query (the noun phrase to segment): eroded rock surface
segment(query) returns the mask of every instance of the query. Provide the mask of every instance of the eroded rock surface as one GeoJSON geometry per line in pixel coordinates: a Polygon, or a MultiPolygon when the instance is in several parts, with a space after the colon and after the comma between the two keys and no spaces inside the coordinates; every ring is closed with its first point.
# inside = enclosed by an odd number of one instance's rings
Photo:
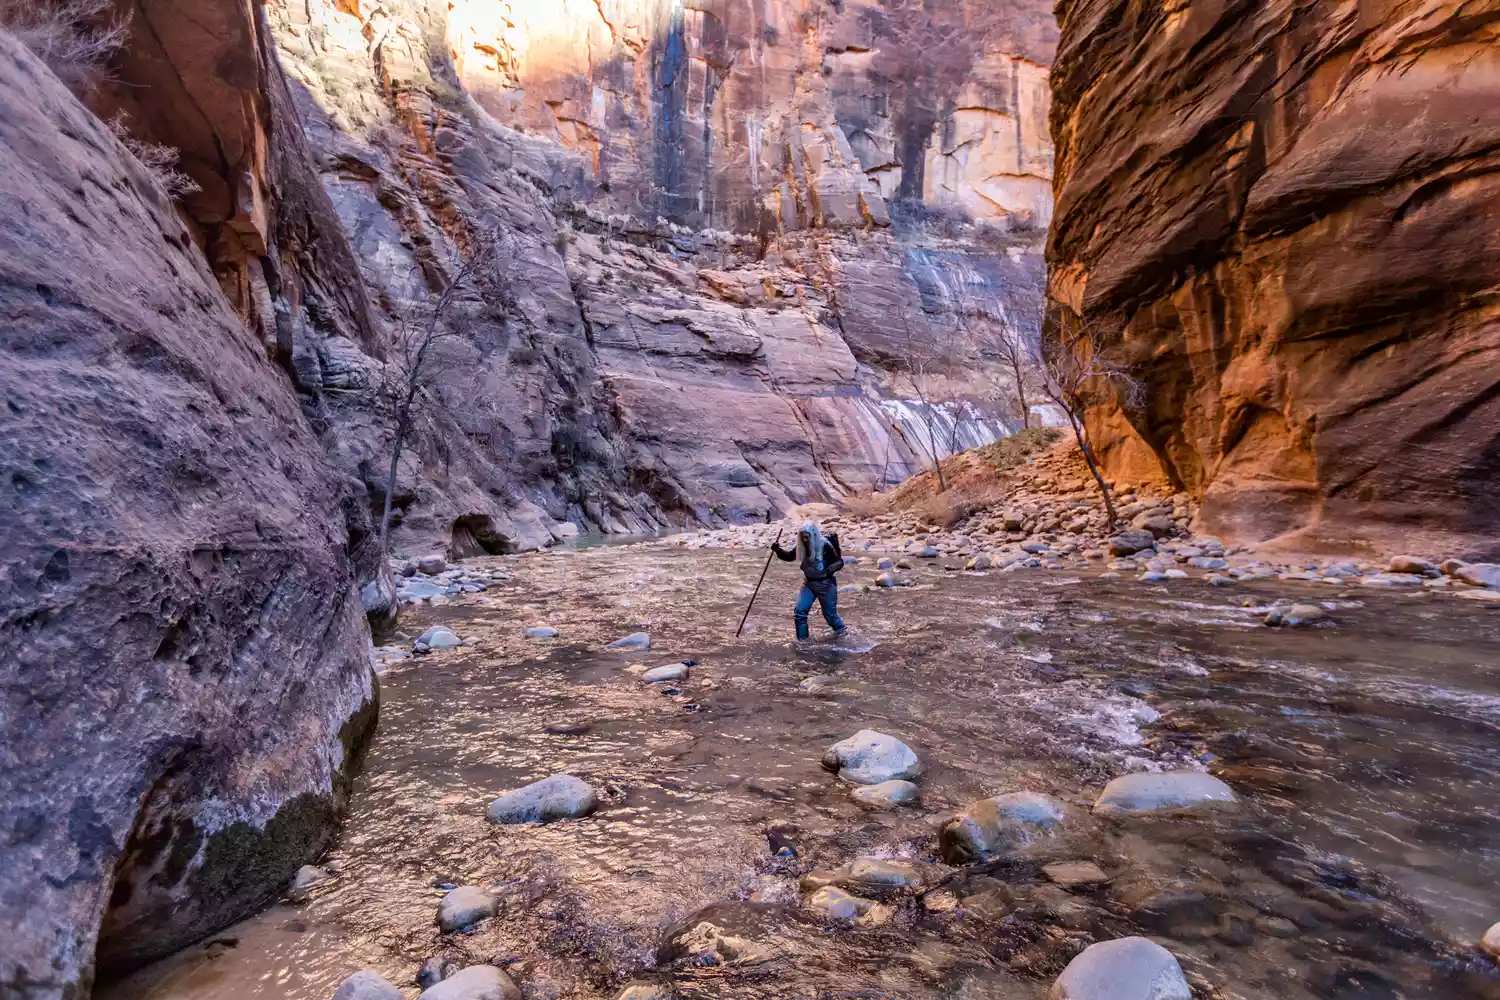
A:
{"type": "Polygon", "coordinates": [[[374,713],[373,666],[338,483],[286,380],[233,311],[165,195],[100,122],[10,36],[0,33],[0,288],[6,318],[0,336],[0,463],[8,499],[0,508],[7,555],[0,581],[0,804],[1,993],[24,999],[87,995],[95,957],[103,970],[138,965],[228,924],[269,900],[327,843],[342,801],[344,769],[374,713]]]}
{"type": "Polygon", "coordinates": [[[1294,533],[1294,541],[1346,543],[1363,539],[1405,549],[1418,539],[1437,551],[1494,552],[1500,509],[1492,500],[1500,474],[1500,325],[1493,307],[1500,266],[1500,63],[1500,11],[1438,1],[1414,11],[1336,5],[1199,3],[1139,10],[1121,0],[1068,0],[1057,7],[1062,34],[1053,75],[1058,203],[1049,245],[1050,295],[1057,315],[1083,313],[1102,342],[1145,381],[1144,406],[1127,411],[1100,395],[1089,419],[1111,474],[1133,478],[1155,473],[1201,498],[1205,527],[1225,537],[1254,540],[1294,533]]]}

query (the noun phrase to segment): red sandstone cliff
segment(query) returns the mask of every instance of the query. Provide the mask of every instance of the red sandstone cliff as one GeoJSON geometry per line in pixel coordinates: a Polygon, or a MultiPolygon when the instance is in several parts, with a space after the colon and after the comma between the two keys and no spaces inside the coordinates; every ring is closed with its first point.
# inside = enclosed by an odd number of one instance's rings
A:
{"type": "Polygon", "coordinates": [[[1500,8],[1493,3],[1131,4],[1120,0],[1064,0],[1058,8],[1062,36],[1052,77],[1057,206],[1048,251],[1053,315],[1082,313],[1106,349],[1127,363],[1146,384],[1146,406],[1127,413],[1101,395],[1089,420],[1116,477],[1160,475],[1202,497],[1207,529],[1226,536],[1303,545],[1382,543],[1494,552],[1500,535],[1500,85],[1500,8]]]}

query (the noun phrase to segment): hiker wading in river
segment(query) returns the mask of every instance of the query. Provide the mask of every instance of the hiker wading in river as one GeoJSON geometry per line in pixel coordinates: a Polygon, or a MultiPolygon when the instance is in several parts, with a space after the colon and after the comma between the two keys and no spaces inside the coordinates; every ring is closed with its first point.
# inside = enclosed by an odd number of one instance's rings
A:
{"type": "Polygon", "coordinates": [[[837,613],[837,583],[834,575],[844,566],[836,536],[826,538],[817,523],[809,521],[800,526],[795,549],[783,550],[777,542],[772,544],[773,553],[783,561],[798,561],[804,575],[804,584],[799,593],[794,612],[797,640],[809,639],[808,614],[816,599],[826,621],[837,637],[842,637],[848,631],[837,613]]]}

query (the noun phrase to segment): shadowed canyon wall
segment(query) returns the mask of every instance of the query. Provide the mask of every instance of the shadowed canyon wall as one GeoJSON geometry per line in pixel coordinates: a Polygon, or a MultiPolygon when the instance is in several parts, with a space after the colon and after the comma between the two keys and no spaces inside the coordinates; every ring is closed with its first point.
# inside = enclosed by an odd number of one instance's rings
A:
{"type": "Polygon", "coordinates": [[[1451,2],[1173,5],[1115,0],[1067,0],[1058,7],[1062,36],[1053,76],[1058,198],[1048,252],[1054,316],[1082,317],[1103,348],[1144,379],[1146,404],[1128,412],[1103,393],[1089,418],[1113,474],[1126,479],[1160,475],[1202,496],[1208,529],[1232,537],[1314,546],[1370,543],[1469,554],[1495,553],[1500,529],[1500,115],[1500,6],[1451,2]]]}
{"type": "Polygon", "coordinates": [[[9,998],[86,997],[96,959],[101,968],[128,967],[182,946],[265,903],[331,836],[351,755],[374,715],[373,660],[352,566],[344,493],[286,378],[225,298],[171,202],[115,137],[24,48],[0,32],[0,353],[0,485],[7,556],[0,578],[0,995],[9,998]]]}

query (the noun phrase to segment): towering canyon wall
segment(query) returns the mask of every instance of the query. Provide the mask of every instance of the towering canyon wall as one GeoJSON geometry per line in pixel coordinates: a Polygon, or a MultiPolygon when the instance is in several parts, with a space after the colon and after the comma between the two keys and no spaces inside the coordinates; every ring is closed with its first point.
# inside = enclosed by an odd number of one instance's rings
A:
{"type": "Polygon", "coordinates": [[[94,965],[128,967],[187,944],[260,906],[328,842],[342,798],[350,756],[374,714],[373,661],[354,573],[346,495],[286,378],[225,297],[168,198],[107,128],[10,36],[0,32],[0,390],[0,526],[7,547],[0,575],[0,902],[0,995],[18,1000],[87,996],[94,965]]]}
{"type": "MultiPolygon", "coordinates": [[[[954,336],[967,312],[1012,308],[1018,328],[1033,333],[1050,168],[1042,68],[1051,46],[1046,10],[952,2],[915,14],[871,4],[744,0],[688,5],[672,0],[545,3],[487,0],[456,4],[413,1],[372,6],[302,2],[269,7],[270,21],[324,185],[358,256],[377,328],[394,329],[434,288],[421,274],[451,266],[478,233],[500,233],[506,248],[496,309],[473,322],[473,378],[451,392],[461,431],[430,434],[403,474],[397,541],[408,548],[441,544],[455,519],[482,516],[518,546],[548,541],[547,525],[564,519],[616,532],[747,517],[905,477],[929,450],[925,426],[913,419],[900,369],[909,341],[929,345],[954,336]]],[[[987,411],[958,436],[971,442],[992,438],[1011,419],[985,371],[962,389],[987,411]]],[[[343,432],[357,478],[378,493],[385,441],[343,432]]],[[[380,348],[335,332],[340,367],[370,368],[380,348]]],[[[341,392],[342,407],[357,410],[357,393],[341,392]]]]}
{"type": "Polygon", "coordinates": [[[1053,315],[1086,328],[1145,382],[1145,405],[1127,410],[1105,389],[1089,417],[1113,473],[1125,479],[1157,474],[1200,495],[1210,531],[1311,546],[1371,543],[1493,554],[1500,530],[1500,186],[1500,10],[1491,4],[1196,3],[1188,6],[1108,0],[1066,0],[1058,6],[1061,39],[1053,77],[1058,199],[1048,252],[1053,315]]]}
{"type": "MultiPolygon", "coordinates": [[[[396,549],[524,549],[554,542],[563,519],[613,532],[737,518],[902,477],[928,447],[901,381],[914,347],[927,351],[985,321],[1035,336],[1050,159],[1041,76],[1053,43],[1044,7],[959,0],[899,6],[843,0],[385,2],[354,0],[117,0],[130,36],[85,108],[12,38],[0,31],[0,296],[6,303],[0,462],[10,494],[0,642],[0,920],[12,933],[0,955],[0,993],[27,999],[86,996],[94,972],[128,968],[221,927],[264,902],[332,833],[351,756],[376,702],[364,614],[389,614],[394,588],[373,527],[392,449],[392,416],[380,393],[404,336],[492,239],[499,254],[441,321],[454,349],[397,469],[396,549]],[[114,133],[173,148],[196,189],[173,199],[114,133]]],[[[996,392],[982,363],[947,387],[992,406],[996,392]]],[[[960,444],[997,434],[1007,416],[991,412],[958,429],[960,444]]]]}

